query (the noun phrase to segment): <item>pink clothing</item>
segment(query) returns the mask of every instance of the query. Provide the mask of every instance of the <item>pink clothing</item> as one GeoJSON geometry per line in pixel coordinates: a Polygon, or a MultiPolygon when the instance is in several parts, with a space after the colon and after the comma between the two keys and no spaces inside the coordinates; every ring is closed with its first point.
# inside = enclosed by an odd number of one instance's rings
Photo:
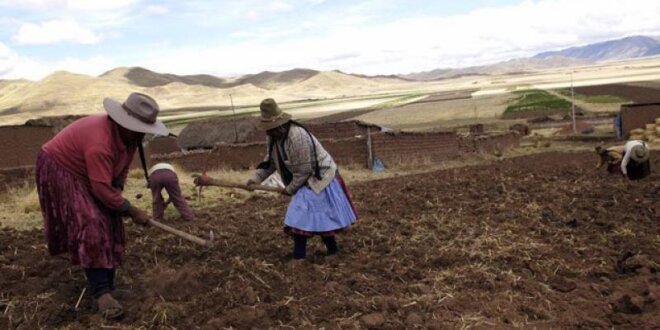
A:
{"type": "Polygon", "coordinates": [[[52,156],[41,150],[36,165],[36,178],[40,204],[44,221],[44,228],[50,254],[55,255],[67,252],[71,255],[72,264],[80,265],[84,268],[98,268],[111,269],[121,264],[123,260],[126,241],[123,220],[98,201],[91,193],[88,185],[83,178],[77,176],[54,160],[52,156]]]}
{"type": "Polygon", "coordinates": [[[52,159],[90,186],[92,194],[112,210],[125,210],[128,206],[128,202],[121,195],[121,185],[125,180],[137,146],[126,147],[120,137],[117,124],[112,121],[107,115],[103,114],[79,119],[68,126],[55,136],[52,140],[45,144],[42,148],[52,159]]]}
{"type": "Polygon", "coordinates": [[[189,221],[194,220],[194,214],[192,210],[181,193],[178,178],[175,172],[168,169],[158,169],[151,173],[149,181],[152,194],[152,198],[153,216],[155,220],[162,221],[165,210],[167,206],[161,193],[165,188],[169,196],[170,200],[181,215],[183,219],[189,221]]]}

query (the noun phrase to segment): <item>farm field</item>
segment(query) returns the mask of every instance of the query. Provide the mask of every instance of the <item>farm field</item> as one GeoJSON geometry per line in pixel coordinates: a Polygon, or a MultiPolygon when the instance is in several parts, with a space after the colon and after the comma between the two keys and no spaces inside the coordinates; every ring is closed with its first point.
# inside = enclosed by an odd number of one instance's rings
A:
{"type": "MultiPolygon", "coordinates": [[[[660,326],[660,228],[658,223],[660,176],[657,172],[642,182],[631,182],[594,169],[596,158],[591,152],[569,153],[552,152],[497,161],[489,164],[349,184],[361,218],[353,228],[338,237],[343,253],[333,257],[323,257],[319,240],[312,240],[309,258],[302,266],[286,262],[291,244],[280,228],[287,198],[268,195],[248,195],[239,199],[228,198],[199,211],[200,220],[192,224],[168,223],[202,236],[213,229],[218,245],[204,250],[157,231],[128,225],[129,242],[126,266],[118,272],[119,288],[131,290],[120,297],[129,314],[117,323],[106,323],[93,313],[91,298],[83,297],[78,310],[73,309],[85,284],[81,270],[69,266],[66,257],[48,257],[41,231],[0,230],[0,321],[0,328],[55,328],[84,329],[92,327],[205,329],[286,327],[339,329],[348,328],[400,329],[417,327],[433,329],[477,327],[484,328],[651,328],[660,326]]],[[[653,168],[660,168],[660,153],[652,152],[653,168]]],[[[227,190],[215,192],[230,197],[234,192],[227,190]]]]}
{"type": "Polygon", "coordinates": [[[449,127],[484,121],[496,121],[504,111],[512,97],[511,93],[499,95],[457,99],[434,99],[432,95],[430,101],[424,100],[405,105],[372,112],[356,117],[355,119],[388,127],[411,130],[428,130],[440,127],[449,127]]]}

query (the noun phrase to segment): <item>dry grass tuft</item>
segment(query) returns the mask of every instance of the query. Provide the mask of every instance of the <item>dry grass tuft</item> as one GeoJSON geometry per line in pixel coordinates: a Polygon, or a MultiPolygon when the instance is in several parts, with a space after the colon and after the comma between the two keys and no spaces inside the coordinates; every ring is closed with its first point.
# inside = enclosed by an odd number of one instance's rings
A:
{"type": "Polygon", "coordinates": [[[0,205],[0,227],[9,227],[21,230],[29,230],[41,227],[42,223],[41,209],[36,188],[31,182],[27,180],[23,185],[11,188],[2,195],[0,205]]]}

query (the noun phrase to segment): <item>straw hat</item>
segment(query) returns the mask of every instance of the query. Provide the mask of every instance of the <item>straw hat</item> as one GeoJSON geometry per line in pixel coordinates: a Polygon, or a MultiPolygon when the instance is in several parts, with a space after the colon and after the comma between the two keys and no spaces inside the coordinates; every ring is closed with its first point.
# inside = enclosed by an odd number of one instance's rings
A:
{"type": "Polygon", "coordinates": [[[258,127],[263,130],[269,130],[280,126],[286,123],[292,119],[291,115],[282,111],[277,104],[273,98],[267,98],[262,101],[260,105],[260,111],[261,115],[258,127]]]}
{"type": "Polygon", "coordinates": [[[103,105],[108,114],[116,123],[125,128],[132,131],[142,133],[147,133],[155,135],[166,136],[170,133],[167,127],[160,121],[156,119],[160,110],[158,105],[154,99],[147,95],[139,93],[131,93],[123,104],[111,98],[104,98],[103,105]]]}
{"type": "Polygon", "coordinates": [[[642,163],[646,162],[649,158],[649,152],[647,148],[641,145],[635,145],[631,150],[631,159],[636,163],[642,163]]]}

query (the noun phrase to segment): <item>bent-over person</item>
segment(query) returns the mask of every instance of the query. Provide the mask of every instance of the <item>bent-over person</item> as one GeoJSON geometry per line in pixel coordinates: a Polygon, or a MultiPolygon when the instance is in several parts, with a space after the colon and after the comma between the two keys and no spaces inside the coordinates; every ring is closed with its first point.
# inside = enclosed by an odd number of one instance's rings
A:
{"type": "MultiPolygon", "coordinates": [[[[292,120],[290,115],[282,111],[273,99],[269,98],[262,101],[260,105],[261,116],[258,126],[267,133],[267,150],[265,159],[259,166],[253,177],[246,182],[247,189],[253,189],[275,172],[279,173],[285,188],[278,191],[283,195],[292,196],[284,221],[284,231],[294,239],[293,259],[302,259],[306,257],[307,238],[320,235],[326,247],[328,256],[340,251],[334,235],[354,224],[357,219],[357,214],[350,199],[350,195],[333,159],[314,136],[302,125],[292,120]]],[[[195,182],[198,186],[217,185],[217,180],[206,175],[196,177],[195,182]]]]}
{"type": "Polygon", "coordinates": [[[597,168],[600,168],[607,163],[607,169],[609,173],[621,174],[627,177],[631,180],[639,180],[648,176],[651,172],[650,165],[650,154],[646,142],[637,140],[630,140],[623,145],[619,145],[606,148],[600,146],[596,147],[596,151],[600,158],[597,168]]]}
{"type": "Polygon", "coordinates": [[[171,164],[165,163],[158,163],[150,168],[148,172],[149,178],[149,186],[152,193],[152,207],[154,220],[158,221],[162,221],[164,217],[164,212],[168,205],[172,203],[185,221],[191,221],[195,219],[194,214],[181,192],[178,177],[174,168],[171,164]],[[162,195],[163,188],[167,191],[169,198],[166,202],[162,195]]]}
{"type": "Polygon", "coordinates": [[[103,103],[107,114],[92,115],[73,122],[42,147],[36,163],[36,178],[46,237],[50,254],[55,255],[68,252],[74,265],[79,265],[84,269],[90,291],[96,300],[100,313],[107,319],[119,318],[123,313],[123,308],[113,297],[115,268],[123,263],[126,239],[122,217],[127,216],[139,225],[147,225],[149,221],[148,214],[133,205],[121,195],[129,168],[136,150],[142,142],[145,133],[157,135],[168,135],[168,130],[161,122],[156,120],[159,108],[155,100],[145,94],[131,93],[123,104],[107,97],[103,103]]]}
{"type": "Polygon", "coordinates": [[[274,100],[270,98],[261,102],[259,127],[266,131],[268,144],[265,160],[260,165],[252,178],[248,180],[247,185],[259,184],[276,171],[279,173],[285,186],[283,194],[293,196],[285,216],[284,223],[284,231],[292,236],[294,242],[293,259],[305,259],[307,239],[315,235],[321,236],[329,255],[337,253],[339,249],[334,235],[355,223],[357,215],[346,186],[338,171],[337,166],[331,156],[308,130],[300,124],[292,120],[290,115],[282,111],[274,100]]]}
{"type": "Polygon", "coordinates": [[[650,153],[646,142],[638,140],[632,140],[625,143],[623,150],[623,157],[621,163],[621,172],[631,180],[640,180],[646,177],[651,173],[650,164],[650,153]]]}

